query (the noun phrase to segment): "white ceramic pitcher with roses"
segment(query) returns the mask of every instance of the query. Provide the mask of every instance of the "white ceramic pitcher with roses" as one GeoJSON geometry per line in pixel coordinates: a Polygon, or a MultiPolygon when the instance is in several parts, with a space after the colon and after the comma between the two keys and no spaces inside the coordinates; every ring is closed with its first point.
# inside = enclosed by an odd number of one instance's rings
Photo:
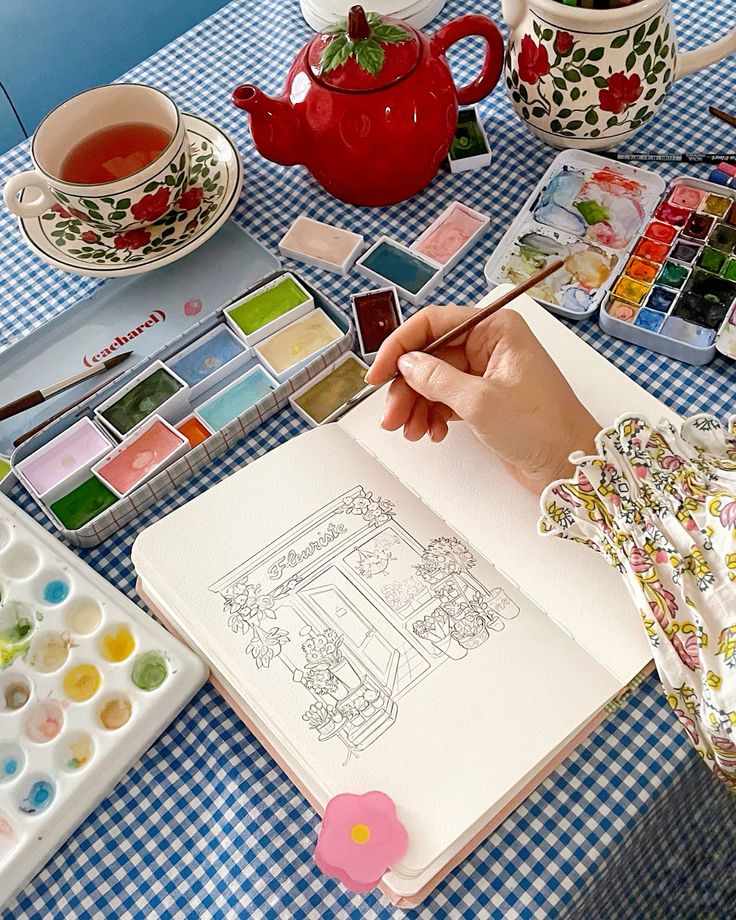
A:
{"type": "Polygon", "coordinates": [[[503,15],[510,31],[505,63],[506,84],[515,110],[534,133],[553,146],[589,149],[606,149],[624,142],[657,113],[675,79],[712,64],[736,51],[736,27],[718,41],[694,51],[678,54],[670,0],[639,0],[628,6],[604,10],[570,6],[556,0],[502,0],[503,15]]]}

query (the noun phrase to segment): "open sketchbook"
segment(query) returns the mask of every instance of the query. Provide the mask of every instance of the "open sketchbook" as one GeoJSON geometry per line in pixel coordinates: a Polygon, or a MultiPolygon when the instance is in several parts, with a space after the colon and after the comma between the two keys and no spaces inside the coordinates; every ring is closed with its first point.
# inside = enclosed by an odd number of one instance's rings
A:
{"type": "MultiPolygon", "coordinates": [[[[215,680],[318,810],[336,793],[381,790],[393,799],[409,835],[409,851],[383,878],[382,888],[396,903],[415,904],[599,721],[601,710],[651,659],[639,619],[620,577],[589,549],[536,535],[539,501],[511,480],[493,456],[459,423],[444,444],[411,444],[378,428],[385,394],[377,393],[337,423],[312,430],[269,453],[141,533],[132,549],[142,594],[153,608],[209,661],[215,680]]],[[[514,303],[599,421],[610,422],[623,411],[642,412],[655,419],[673,415],[528,297],[514,303]]]]}

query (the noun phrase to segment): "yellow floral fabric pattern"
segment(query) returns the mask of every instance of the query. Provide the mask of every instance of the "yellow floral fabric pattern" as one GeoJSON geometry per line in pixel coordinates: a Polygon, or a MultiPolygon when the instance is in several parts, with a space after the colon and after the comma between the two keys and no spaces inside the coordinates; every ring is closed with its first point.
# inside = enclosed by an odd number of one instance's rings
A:
{"type": "Polygon", "coordinates": [[[597,457],[571,456],[577,468],[574,480],[550,484],[542,496],[539,532],[577,541],[598,551],[621,572],[639,610],[668,699],[693,744],[716,776],[736,791],[736,416],[726,428],[715,418],[699,414],[676,427],[667,421],[654,428],[642,417],[626,416],[597,436],[597,457]]]}

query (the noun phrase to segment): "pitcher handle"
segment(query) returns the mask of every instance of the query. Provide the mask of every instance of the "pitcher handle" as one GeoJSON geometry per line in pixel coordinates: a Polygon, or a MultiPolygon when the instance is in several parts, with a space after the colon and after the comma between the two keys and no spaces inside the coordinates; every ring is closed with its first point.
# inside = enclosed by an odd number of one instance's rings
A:
{"type": "Polygon", "coordinates": [[[736,52],[736,27],[720,39],[695,50],[683,53],[678,53],[676,69],[676,80],[695,71],[706,68],[728,56],[736,52]]]}
{"type": "Polygon", "coordinates": [[[495,86],[500,76],[503,63],[504,46],[502,37],[498,28],[490,18],[477,14],[464,15],[440,28],[430,40],[433,52],[438,55],[444,55],[450,46],[463,38],[476,35],[482,37],[486,44],[486,53],[480,73],[473,82],[456,90],[459,105],[468,105],[479,101],[487,96],[495,86]]]}

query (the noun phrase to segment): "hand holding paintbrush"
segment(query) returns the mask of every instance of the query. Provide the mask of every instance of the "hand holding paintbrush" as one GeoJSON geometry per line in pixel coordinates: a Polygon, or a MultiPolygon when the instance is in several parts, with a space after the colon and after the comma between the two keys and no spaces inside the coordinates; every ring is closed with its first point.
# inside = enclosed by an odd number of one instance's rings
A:
{"type": "MultiPolygon", "coordinates": [[[[579,401],[562,374],[515,310],[500,310],[500,306],[520,296],[518,287],[484,310],[456,307],[430,307],[414,315],[384,342],[367,376],[372,392],[390,381],[381,426],[390,431],[402,429],[405,439],[416,442],[426,435],[434,442],[443,441],[453,420],[464,419],[477,437],[501,459],[514,477],[527,488],[538,492],[551,481],[573,474],[568,455],[577,449],[589,453],[595,450],[594,439],[600,427],[579,401]]],[[[530,286],[540,282],[536,276],[530,286]]]]}

